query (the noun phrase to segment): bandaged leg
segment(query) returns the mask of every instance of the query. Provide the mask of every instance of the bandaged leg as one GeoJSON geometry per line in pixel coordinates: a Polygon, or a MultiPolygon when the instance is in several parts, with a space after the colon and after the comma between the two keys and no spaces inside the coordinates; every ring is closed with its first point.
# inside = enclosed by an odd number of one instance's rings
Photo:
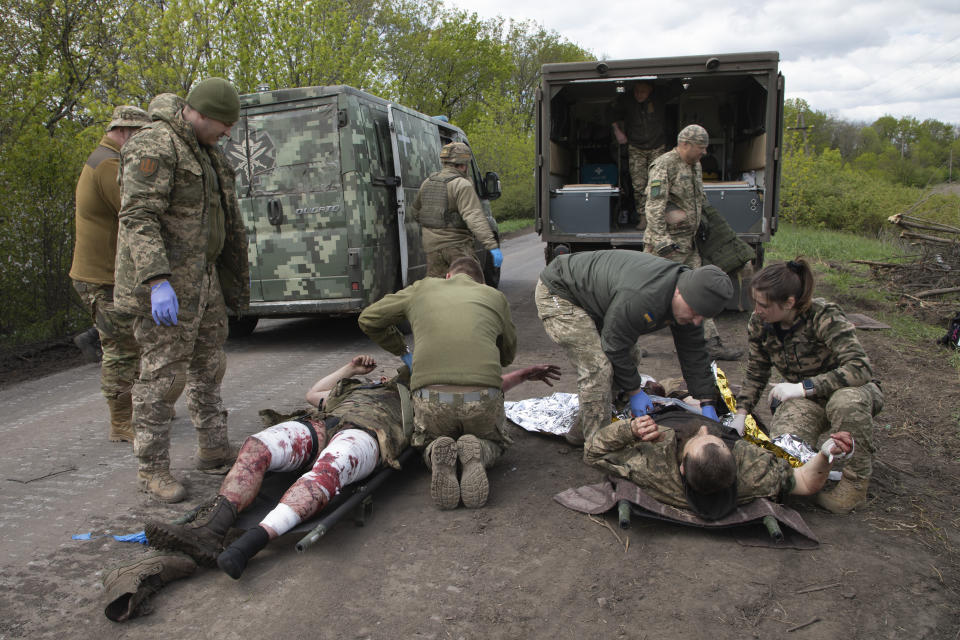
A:
{"type": "MultiPolygon", "coordinates": [[[[236,461],[224,480],[219,493],[224,496],[241,511],[252,503],[260,489],[264,475],[268,471],[282,472],[295,470],[303,466],[313,455],[313,437],[309,428],[300,422],[289,421],[268,428],[247,438],[240,450],[236,461]]],[[[324,434],[318,432],[318,438],[322,438],[324,434]]]]}
{"type": "Polygon", "coordinates": [[[271,538],[282,535],[323,508],[342,487],[372,474],[379,460],[379,447],[376,438],[361,429],[347,429],[337,433],[323,450],[311,470],[302,476],[287,490],[277,507],[268,514],[260,524],[269,533],[271,538]]]}
{"type": "Polygon", "coordinates": [[[288,531],[323,508],[341,487],[368,476],[375,468],[379,459],[379,447],[376,439],[366,432],[358,429],[347,429],[336,434],[322,451],[312,469],[297,480],[283,496],[280,503],[261,521],[260,525],[248,530],[217,557],[217,564],[226,573],[236,580],[240,577],[250,559],[266,546],[270,540],[288,531]]]}

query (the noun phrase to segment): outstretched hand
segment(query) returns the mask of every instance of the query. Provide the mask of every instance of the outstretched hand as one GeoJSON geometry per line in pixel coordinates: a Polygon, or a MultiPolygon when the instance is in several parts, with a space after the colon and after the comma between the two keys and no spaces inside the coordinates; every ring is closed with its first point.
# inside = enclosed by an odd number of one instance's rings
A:
{"type": "Polygon", "coordinates": [[[561,376],[561,371],[558,366],[550,364],[541,364],[528,367],[519,371],[524,381],[537,380],[542,381],[549,386],[553,387],[552,380],[559,380],[561,376]]]}
{"type": "Polygon", "coordinates": [[[376,362],[374,358],[368,355],[358,355],[353,358],[350,363],[354,371],[354,374],[368,374],[376,368],[376,362]]]}

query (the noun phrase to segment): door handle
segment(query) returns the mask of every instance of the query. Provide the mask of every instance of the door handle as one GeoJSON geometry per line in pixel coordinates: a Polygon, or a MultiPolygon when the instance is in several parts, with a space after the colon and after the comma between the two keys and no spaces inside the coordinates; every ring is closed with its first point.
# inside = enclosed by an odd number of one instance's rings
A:
{"type": "Polygon", "coordinates": [[[283,207],[281,201],[278,199],[272,199],[267,202],[267,214],[268,220],[272,225],[279,226],[283,221],[283,207]]]}

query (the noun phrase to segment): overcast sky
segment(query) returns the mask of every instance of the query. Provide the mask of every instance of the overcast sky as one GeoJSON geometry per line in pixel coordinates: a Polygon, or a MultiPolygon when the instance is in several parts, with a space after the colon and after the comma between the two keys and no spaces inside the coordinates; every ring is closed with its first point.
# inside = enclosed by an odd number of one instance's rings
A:
{"type": "Polygon", "coordinates": [[[931,118],[960,125],[960,0],[915,0],[911,2],[888,0],[797,0],[787,1],[761,0],[755,3],[718,0],[643,1],[445,0],[445,4],[477,13],[481,18],[501,17],[535,21],[602,58],[611,59],[775,50],[780,52],[781,70],[786,79],[787,98],[804,98],[813,108],[849,120],[870,122],[883,115],[931,118]]]}

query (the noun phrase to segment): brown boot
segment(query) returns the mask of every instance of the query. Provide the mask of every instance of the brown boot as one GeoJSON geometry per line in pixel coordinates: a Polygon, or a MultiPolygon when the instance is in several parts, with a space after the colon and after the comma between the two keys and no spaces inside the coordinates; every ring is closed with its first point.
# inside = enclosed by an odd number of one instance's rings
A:
{"type": "Polygon", "coordinates": [[[182,501],[186,495],[186,488],[170,474],[169,469],[138,470],[138,483],[140,491],[151,494],[160,501],[168,503],[174,503],[182,501]]]}
{"type": "Polygon", "coordinates": [[[431,451],[431,465],[432,469],[431,488],[431,497],[439,509],[448,510],[457,508],[460,501],[460,488],[456,473],[456,469],[458,454],[457,443],[451,438],[443,436],[434,441],[431,451]]]}
{"type": "Polygon", "coordinates": [[[732,347],[728,347],[724,346],[719,336],[714,336],[707,341],[707,350],[710,357],[714,360],[736,361],[743,355],[743,351],[732,347]]]}
{"type": "Polygon", "coordinates": [[[215,566],[217,557],[222,550],[225,536],[237,519],[237,507],[222,495],[218,495],[214,501],[201,509],[194,520],[185,524],[174,524],[156,521],[148,521],[145,526],[146,539],[153,548],[185,552],[202,565],[211,567],[215,566]]]}
{"type": "Polygon", "coordinates": [[[862,478],[849,469],[844,469],[841,480],[832,491],[818,494],[816,500],[817,504],[828,511],[835,514],[846,514],[866,503],[867,496],[867,490],[870,478],[862,478]]]}
{"type": "Polygon", "coordinates": [[[196,456],[196,469],[208,474],[215,475],[223,475],[228,472],[235,461],[239,452],[239,447],[230,444],[227,442],[221,446],[210,448],[198,448],[196,456]]]}
{"type": "Polygon", "coordinates": [[[478,438],[473,435],[464,435],[459,438],[456,443],[459,461],[461,466],[460,493],[463,504],[468,508],[480,508],[486,504],[489,493],[489,484],[485,468],[481,458],[482,454],[482,446],[478,438]]]}
{"type": "Polygon", "coordinates": [[[178,554],[165,553],[152,555],[133,563],[115,568],[106,574],[103,580],[107,601],[104,614],[112,621],[121,622],[149,612],[145,601],[164,585],[172,581],[189,576],[196,570],[196,564],[191,558],[178,554]]]}
{"type": "Polygon", "coordinates": [[[133,442],[134,438],[134,430],[132,424],[132,400],[130,394],[126,394],[116,398],[108,398],[107,401],[110,413],[111,422],[111,426],[108,438],[112,442],[133,442]]]}

